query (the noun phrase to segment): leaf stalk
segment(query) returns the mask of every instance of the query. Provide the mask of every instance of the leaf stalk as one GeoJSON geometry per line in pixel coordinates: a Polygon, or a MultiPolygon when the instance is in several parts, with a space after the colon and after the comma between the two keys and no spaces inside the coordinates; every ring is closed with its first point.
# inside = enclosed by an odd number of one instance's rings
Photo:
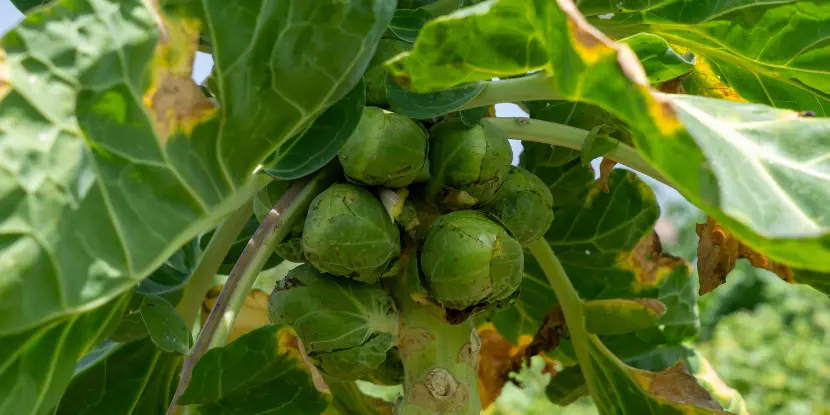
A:
{"type": "Polygon", "coordinates": [[[189,385],[194,367],[200,358],[210,349],[224,345],[230,330],[249,292],[267,260],[274,251],[274,247],[282,241],[296,222],[305,214],[313,198],[322,190],[336,180],[339,170],[336,164],[329,164],[311,178],[298,180],[268,213],[254,234],[232,270],[209,315],[190,354],[184,361],[180,381],[173,399],[167,412],[168,415],[181,414],[184,407],[177,405],[177,400],[189,385]]]}
{"type": "MultiPolygon", "coordinates": [[[[498,118],[486,118],[482,120],[499,129],[508,137],[528,141],[560,146],[573,149],[580,150],[590,133],[589,131],[557,123],[528,118],[516,117],[502,117],[498,118]]],[[[660,172],[655,169],[632,147],[620,142],[616,148],[607,153],[604,157],[617,162],[646,175],[671,187],[674,187],[660,172]]]]}
{"type": "Polygon", "coordinates": [[[544,238],[539,238],[528,246],[541,268],[554,291],[562,309],[574,349],[589,390],[593,396],[598,396],[598,389],[591,375],[593,362],[590,355],[589,336],[585,326],[584,304],[569,279],[560,261],[544,238]]]}
{"type": "Polygon", "coordinates": [[[241,232],[253,213],[253,198],[249,200],[228,216],[221,222],[202,255],[184,290],[182,297],[176,307],[177,311],[182,317],[188,328],[192,327],[197,318],[206,294],[224,258],[230,250],[236,238],[241,232]]]}
{"type": "Polygon", "coordinates": [[[531,75],[515,78],[493,81],[487,81],[484,89],[470,101],[461,106],[458,110],[462,110],[505,103],[540,100],[552,100],[563,99],[552,83],[548,74],[540,71],[531,75]]]}

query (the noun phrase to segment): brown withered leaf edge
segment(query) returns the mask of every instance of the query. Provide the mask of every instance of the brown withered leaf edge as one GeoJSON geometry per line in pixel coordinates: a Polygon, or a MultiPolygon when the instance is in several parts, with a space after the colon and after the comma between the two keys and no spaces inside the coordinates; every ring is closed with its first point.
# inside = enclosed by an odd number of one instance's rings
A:
{"type": "Polygon", "coordinates": [[[753,266],[771,271],[787,282],[793,283],[793,271],[787,266],[773,261],[750,248],[733,236],[712,218],[708,216],[706,224],[696,224],[696,232],[700,239],[697,253],[698,257],[697,265],[700,282],[699,295],[705,295],[724,283],[728,274],[734,269],[738,260],[745,257],[753,266]]]}

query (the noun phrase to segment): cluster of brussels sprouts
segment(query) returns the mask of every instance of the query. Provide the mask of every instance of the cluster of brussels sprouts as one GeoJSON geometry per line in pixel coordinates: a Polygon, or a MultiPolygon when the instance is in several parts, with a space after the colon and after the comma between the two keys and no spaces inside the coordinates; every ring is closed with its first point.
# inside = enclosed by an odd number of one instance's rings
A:
{"type": "MultiPolygon", "coordinates": [[[[479,124],[470,126],[453,117],[436,122],[414,120],[388,110],[381,63],[407,47],[402,41],[383,39],[379,45],[375,60],[365,74],[368,103],[357,127],[336,158],[342,168],[343,179],[317,195],[302,221],[276,249],[278,255],[295,262],[305,262],[288,273],[271,294],[270,307],[271,321],[290,325],[301,339],[310,358],[328,378],[338,380],[354,380],[369,376],[386,383],[400,380],[400,362],[395,349],[398,333],[398,310],[389,291],[389,278],[399,274],[403,238],[419,248],[422,290],[437,309],[443,310],[447,324],[456,324],[477,315],[508,306],[517,298],[523,273],[523,246],[542,236],[553,219],[552,196],[547,186],[532,173],[512,165],[512,149],[507,139],[498,131],[479,124]],[[383,196],[392,194],[404,200],[390,203],[383,196]]],[[[258,195],[256,215],[262,217],[288,188],[285,182],[274,182],[258,195]]]]}

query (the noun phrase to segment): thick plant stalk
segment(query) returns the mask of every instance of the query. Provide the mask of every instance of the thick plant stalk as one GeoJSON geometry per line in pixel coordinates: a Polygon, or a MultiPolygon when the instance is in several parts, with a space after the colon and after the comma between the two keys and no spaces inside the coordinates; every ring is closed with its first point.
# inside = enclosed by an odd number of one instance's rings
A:
{"type": "MultiPolygon", "coordinates": [[[[487,118],[481,121],[486,122],[502,131],[506,137],[554,145],[579,150],[589,135],[589,131],[562,124],[528,118],[508,117],[500,118],[487,118]]],[[[632,147],[620,142],[616,148],[607,153],[605,157],[649,176],[671,187],[672,185],[660,172],[655,169],[632,147]]]]}
{"type": "Polygon", "coordinates": [[[253,198],[225,218],[217,228],[215,233],[202,255],[184,290],[182,297],[177,306],[177,311],[182,317],[188,327],[193,326],[199,314],[205,296],[209,289],[212,281],[226,255],[232,246],[236,238],[249,220],[253,212],[253,198]]]}
{"type": "Polygon", "coordinates": [[[183,408],[177,405],[177,400],[189,385],[193,369],[198,361],[209,349],[223,345],[239,311],[263,266],[273,252],[275,246],[283,240],[297,220],[303,217],[315,196],[335,180],[338,167],[332,163],[317,172],[311,180],[300,180],[296,182],[267,215],[246,246],[218,297],[190,354],[184,362],[179,383],[173,399],[167,412],[168,415],[180,414],[183,408]]]}
{"type": "Polygon", "coordinates": [[[480,403],[477,386],[477,368],[481,341],[474,327],[470,321],[457,325],[450,325],[430,306],[416,302],[413,298],[412,287],[417,286],[418,272],[416,253],[415,249],[407,249],[402,258],[406,266],[395,282],[393,293],[400,315],[398,350],[404,367],[404,395],[395,408],[395,415],[422,415],[433,414],[456,415],[479,415],[480,403]]]}

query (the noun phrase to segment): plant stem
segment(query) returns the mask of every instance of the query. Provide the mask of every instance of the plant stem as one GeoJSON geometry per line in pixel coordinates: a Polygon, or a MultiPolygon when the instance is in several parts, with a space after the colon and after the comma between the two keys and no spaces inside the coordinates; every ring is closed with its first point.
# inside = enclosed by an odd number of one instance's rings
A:
{"type": "Polygon", "coordinates": [[[399,329],[398,349],[404,368],[404,396],[396,406],[395,415],[417,415],[435,413],[461,415],[479,415],[481,406],[477,386],[478,357],[481,341],[471,321],[452,326],[438,313],[426,305],[417,303],[413,298],[413,288],[419,285],[418,278],[417,251],[411,241],[402,258],[404,269],[395,279],[392,293],[399,310],[399,329]]]}
{"type": "Polygon", "coordinates": [[[553,86],[549,76],[543,72],[539,72],[534,74],[522,77],[495,81],[488,81],[484,89],[474,98],[459,108],[461,110],[504,103],[534,100],[554,100],[562,98],[553,86]]]}
{"type": "Polygon", "coordinates": [[[275,246],[281,242],[293,226],[306,212],[313,198],[336,179],[339,170],[336,164],[330,164],[315,174],[312,179],[300,179],[295,183],[266,216],[254,234],[232,270],[230,275],[218,297],[190,354],[184,361],[180,381],[167,415],[180,414],[183,409],[176,404],[178,398],[188,387],[193,369],[200,358],[210,349],[223,345],[239,311],[263,266],[273,252],[275,246]]]}
{"type": "MultiPolygon", "coordinates": [[[[506,136],[517,139],[560,146],[579,150],[588,136],[589,131],[562,124],[527,118],[505,117],[501,118],[486,118],[482,120],[501,130],[506,136]]],[[[651,177],[673,188],[671,183],[666,179],[644,159],[640,155],[635,148],[620,142],[616,148],[605,155],[609,159],[617,162],[651,177]]]]}
{"type": "Polygon", "coordinates": [[[577,358],[590,392],[594,396],[599,396],[597,388],[591,375],[593,365],[590,353],[589,335],[585,327],[584,304],[569,279],[561,263],[556,256],[552,249],[544,238],[539,238],[528,246],[545,275],[555,293],[563,312],[577,358]]]}
{"type": "Polygon", "coordinates": [[[426,11],[432,15],[432,16],[436,17],[452,13],[453,12],[458,9],[459,0],[438,0],[419,8],[426,11]]]}
{"type": "Polygon", "coordinates": [[[201,257],[185,288],[181,299],[176,308],[188,327],[192,327],[198,317],[204,298],[210,287],[211,283],[227,253],[253,213],[253,200],[251,199],[224,219],[218,227],[201,257]]]}

